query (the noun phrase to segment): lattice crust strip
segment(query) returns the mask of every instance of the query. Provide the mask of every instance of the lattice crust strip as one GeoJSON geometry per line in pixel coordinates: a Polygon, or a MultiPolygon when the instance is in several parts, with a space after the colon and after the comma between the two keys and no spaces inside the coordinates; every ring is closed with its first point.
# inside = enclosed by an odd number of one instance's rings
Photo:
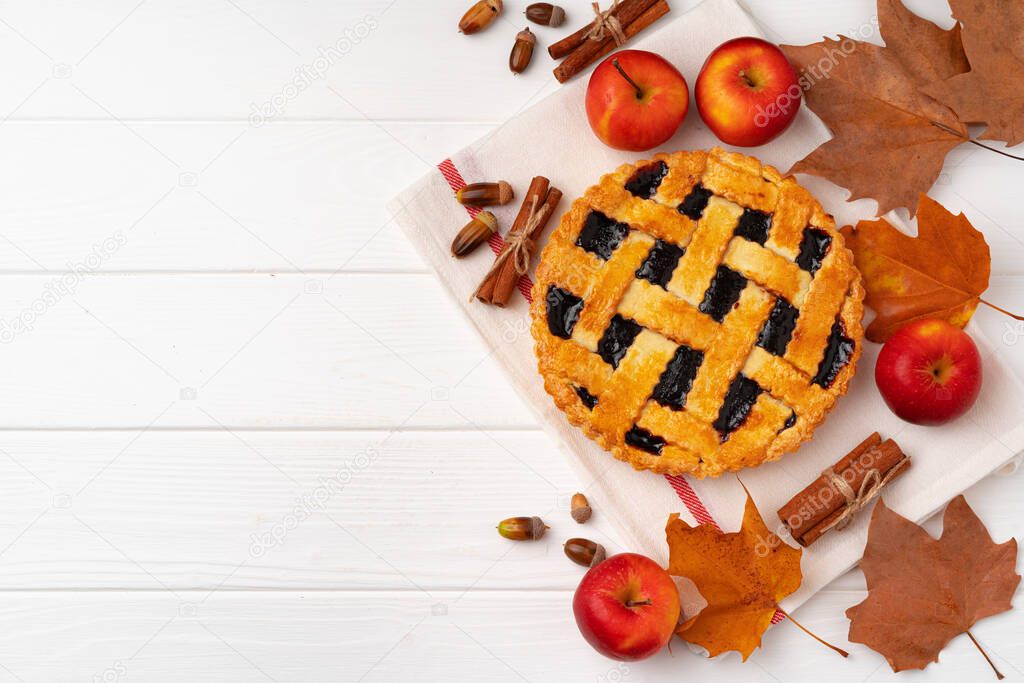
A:
{"type": "Polygon", "coordinates": [[[573,203],[545,248],[538,268],[531,311],[539,365],[547,390],[572,422],[616,455],[640,469],[711,476],[776,459],[809,438],[853,377],[862,341],[863,288],[852,258],[832,220],[803,187],[753,158],[714,149],[709,152],[680,152],[621,167],[573,203]]]}

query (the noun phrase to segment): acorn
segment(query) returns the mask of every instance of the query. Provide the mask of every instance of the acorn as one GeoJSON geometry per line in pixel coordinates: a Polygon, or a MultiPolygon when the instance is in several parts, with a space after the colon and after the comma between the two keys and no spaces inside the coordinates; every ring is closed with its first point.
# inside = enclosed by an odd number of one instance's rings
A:
{"type": "Polygon", "coordinates": [[[577,523],[582,524],[589,520],[592,514],[592,510],[587,499],[583,493],[575,493],[571,499],[571,515],[577,523]]]}
{"type": "Polygon", "coordinates": [[[552,27],[558,27],[565,21],[565,12],[561,7],[545,2],[529,4],[525,12],[526,17],[532,22],[541,25],[552,27]]]}
{"type": "Polygon", "coordinates": [[[510,54],[509,63],[510,70],[515,74],[522,73],[529,65],[531,61],[536,43],[536,36],[527,28],[517,34],[512,50],[510,54]]]}
{"type": "Polygon", "coordinates": [[[457,258],[462,258],[490,239],[498,230],[497,220],[493,213],[486,211],[480,211],[455,237],[451,246],[452,255],[457,258]]]}
{"type": "Polygon", "coordinates": [[[476,33],[485,29],[493,23],[495,19],[501,12],[503,7],[502,0],[479,0],[465,13],[459,23],[459,31],[467,35],[476,33]]]}
{"type": "Polygon", "coordinates": [[[549,527],[545,524],[541,518],[535,516],[531,517],[514,517],[503,520],[497,527],[500,535],[511,540],[519,541],[528,540],[537,540],[543,537],[544,533],[549,527]]]}
{"type": "Polygon", "coordinates": [[[456,198],[459,203],[465,206],[482,207],[494,205],[503,205],[509,203],[514,197],[514,193],[509,183],[504,181],[490,182],[472,183],[457,191],[456,198]]]}
{"type": "Polygon", "coordinates": [[[575,563],[585,567],[592,567],[605,560],[607,556],[604,547],[600,544],[585,538],[571,538],[564,544],[563,549],[567,557],[575,563]]]}

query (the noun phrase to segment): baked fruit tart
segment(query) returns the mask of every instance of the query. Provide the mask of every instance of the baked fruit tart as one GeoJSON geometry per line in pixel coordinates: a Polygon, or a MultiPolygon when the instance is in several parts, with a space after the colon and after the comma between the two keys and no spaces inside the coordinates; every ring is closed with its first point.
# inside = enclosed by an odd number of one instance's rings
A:
{"type": "Polygon", "coordinates": [[[546,245],[537,269],[531,311],[536,354],[546,390],[570,421],[621,460],[661,473],[713,476],[776,459],[807,441],[848,386],[861,352],[864,291],[859,273],[832,219],[806,189],[755,158],[719,150],[679,152],[619,167],[575,201],[546,245]]]}

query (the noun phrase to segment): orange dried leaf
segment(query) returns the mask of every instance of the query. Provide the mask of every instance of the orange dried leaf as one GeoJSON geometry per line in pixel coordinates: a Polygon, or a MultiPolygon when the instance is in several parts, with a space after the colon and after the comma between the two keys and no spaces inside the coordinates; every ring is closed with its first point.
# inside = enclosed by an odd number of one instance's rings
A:
{"type": "Polygon", "coordinates": [[[1012,597],[1020,580],[1016,572],[1017,544],[1015,539],[996,545],[963,496],[957,496],[945,510],[943,535],[936,541],[922,528],[892,511],[879,501],[872,514],[866,550],[860,565],[867,579],[868,598],[846,611],[851,623],[849,639],[866,645],[884,656],[894,671],[920,669],[937,660],[940,652],[952,638],[966,632],[980,619],[1011,609],[1012,597]]]}
{"type": "Polygon", "coordinates": [[[950,107],[966,122],[988,124],[982,139],[1001,140],[1012,146],[1024,142],[1024,92],[1019,85],[1024,76],[1024,43],[1019,39],[1024,32],[1024,3],[987,0],[949,0],[953,15],[963,26],[963,45],[971,67],[969,72],[952,76],[923,88],[926,93],[950,107]]]}
{"type": "Polygon", "coordinates": [[[869,340],[880,343],[885,341],[898,329],[907,323],[920,318],[940,318],[962,327],[968,322],[980,301],[980,295],[987,289],[990,275],[990,251],[984,237],[962,213],[955,216],[938,203],[922,194],[918,206],[918,237],[912,237],[898,230],[885,220],[860,221],[855,228],[848,226],[841,230],[865,280],[866,302],[877,314],[865,333],[869,340]]]}
{"type": "Polygon", "coordinates": [[[787,545],[767,528],[748,492],[742,527],[738,532],[724,533],[710,525],[690,526],[677,515],[670,516],[666,529],[670,551],[669,574],[691,578],[708,604],[700,613],[677,630],[677,634],[686,641],[702,646],[713,656],[729,650],[740,651],[744,660],[760,645],[762,635],[771,622],[779,601],[796,590],[801,585],[802,575],[800,568],[801,550],[787,545]]]}

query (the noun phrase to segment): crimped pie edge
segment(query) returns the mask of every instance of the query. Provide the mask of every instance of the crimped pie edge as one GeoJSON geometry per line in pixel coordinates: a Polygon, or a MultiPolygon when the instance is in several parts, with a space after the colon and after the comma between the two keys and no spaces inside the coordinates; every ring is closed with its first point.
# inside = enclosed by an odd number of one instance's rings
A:
{"type": "MultiPolygon", "coordinates": [[[[835,227],[834,219],[822,209],[819,213],[828,219],[813,227],[826,230],[832,239],[831,249],[840,248],[847,252],[854,274],[839,314],[848,337],[854,340],[854,352],[848,363],[840,370],[828,391],[829,401],[818,419],[812,422],[803,417],[772,442],[761,461],[755,464],[717,469],[674,467],[667,461],[614,441],[610,436],[594,427],[566,376],[547,367],[545,355],[546,297],[544,279],[538,274],[533,285],[531,311],[531,334],[534,339],[538,370],[544,381],[544,388],[571,424],[581,429],[584,434],[618,459],[628,463],[635,469],[670,475],[691,475],[699,478],[716,477],[727,471],[736,471],[777,460],[812,438],[815,431],[833,409],[837,400],[847,392],[849,384],[855,374],[862,353],[864,300],[865,294],[861,274],[854,264],[853,257],[842,234],[835,227]]],[[[591,209],[586,199],[590,188],[599,186],[609,177],[659,161],[668,161],[686,155],[704,153],[728,159],[756,160],[760,166],[763,177],[777,185],[787,180],[796,181],[792,176],[783,176],[775,167],[763,163],[751,156],[728,152],[716,147],[705,152],[694,150],[655,154],[652,158],[623,164],[603,176],[577,199],[563,215],[545,247],[538,262],[539,272],[550,244],[558,233],[581,221],[591,209]]],[[[814,198],[817,208],[821,209],[820,203],[814,198]]]]}

